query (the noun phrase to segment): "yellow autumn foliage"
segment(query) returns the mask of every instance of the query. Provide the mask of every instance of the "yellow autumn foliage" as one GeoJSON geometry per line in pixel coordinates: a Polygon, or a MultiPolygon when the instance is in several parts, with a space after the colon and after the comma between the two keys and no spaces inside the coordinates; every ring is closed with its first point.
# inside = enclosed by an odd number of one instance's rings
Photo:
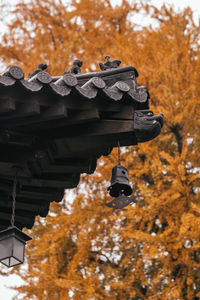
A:
{"type": "Polygon", "coordinates": [[[100,158],[97,170],[93,176],[82,176],[81,184],[74,192],[76,196],[73,202],[68,194],[62,203],[52,203],[49,216],[44,219],[38,217],[33,228],[29,233],[33,239],[28,245],[26,254],[27,262],[27,271],[20,266],[10,272],[20,275],[25,283],[17,289],[20,298],[24,295],[23,299],[54,300],[82,299],[131,300],[147,299],[154,300],[197,300],[200,294],[200,153],[200,43],[200,27],[193,22],[193,14],[190,8],[176,13],[173,8],[163,5],[159,10],[148,2],[138,3],[134,1],[123,0],[121,4],[113,7],[110,0],[74,0],[68,1],[35,0],[28,2],[21,1],[17,4],[8,28],[8,32],[4,34],[0,46],[0,55],[2,62],[8,67],[15,64],[23,68],[26,74],[33,71],[39,63],[46,62],[51,75],[59,75],[70,68],[75,57],[84,61],[82,71],[98,71],[98,62],[102,62],[106,54],[122,61],[122,65],[133,65],[139,72],[138,85],[146,85],[151,95],[150,108],[156,113],[164,113],[165,123],[160,136],[150,142],[127,148],[122,151],[122,164],[128,168],[130,181],[133,185],[135,202],[122,210],[113,210],[105,206],[110,199],[107,193],[112,167],[117,164],[117,152],[115,148],[110,156],[100,158]],[[134,17],[142,10],[155,22],[157,26],[139,27],[134,24],[134,17]]]}

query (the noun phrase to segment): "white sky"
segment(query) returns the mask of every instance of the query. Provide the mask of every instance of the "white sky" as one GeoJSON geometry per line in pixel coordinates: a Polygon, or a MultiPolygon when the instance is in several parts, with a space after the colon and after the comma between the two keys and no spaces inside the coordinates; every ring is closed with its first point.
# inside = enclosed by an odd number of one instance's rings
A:
{"type": "MultiPolygon", "coordinates": [[[[194,18],[197,23],[200,17],[200,0],[165,0],[167,1],[160,0],[152,0],[152,4],[153,4],[159,8],[163,3],[167,3],[171,5],[173,4],[176,9],[182,9],[188,6],[191,7],[194,12],[194,18]]],[[[20,278],[15,275],[10,275],[12,276],[6,277],[0,276],[0,296],[2,300],[12,300],[13,296],[16,295],[16,292],[11,290],[6,287],[20,285],[22,281],[20,278]]],[[[19,1],[17,0],[0,0],[1,4],[2,2],[6,3],[13,4],[19,1]]],[[[114,4],[118,4],[122,1],[120,0],[112,0],[113,5],[114,4]]],[[[2,268],[6,268],[1,265],[0,264],[0,269],[2,268]]],[[[1,26],[0,30],[2,31],[2,23],[1,26]]],[[[139,21],[139,17],[137,21],[138,23],[139,21]]]]}

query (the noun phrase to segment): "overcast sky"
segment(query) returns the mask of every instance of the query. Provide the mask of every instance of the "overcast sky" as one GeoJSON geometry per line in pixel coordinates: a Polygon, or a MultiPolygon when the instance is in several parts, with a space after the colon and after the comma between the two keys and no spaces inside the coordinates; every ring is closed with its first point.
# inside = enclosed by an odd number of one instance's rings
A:
{"type": "MultiPolygon", "coordinates": [[[[188,6],[191,7],[194,12],[194,18],[197,23],[200,17],[200,0],[169,0],[165,1],[161,0],[152,0],[152,4],[156,5],[158,8],[161,7],[163,3],[167,3],[174,6],[177,9],[182,9],[188,6]]],[[[16,292],[6,288],[6,286],[10,286],[19,285],[22,281],[16,275],[12,275],[8,277],[6,277],[0,276],[0,296],[2,300],[12,300],[12,296],[16,295],[16,292]]],[[[6,3],[13,4],[19,2],[18,0],[0,0],[0,3],[6,3]]],[[[121,0],[112,0],[113,4],[117,4],[121,2],[121,0]]],[[[3,27],[0,23],[0,27],[1,33],[3,27]]],[[[138,23],[139,21],[139,17],[137,21],[138,23]]],[[[2,268],[1,264],[0,268],[2,268]]]]}

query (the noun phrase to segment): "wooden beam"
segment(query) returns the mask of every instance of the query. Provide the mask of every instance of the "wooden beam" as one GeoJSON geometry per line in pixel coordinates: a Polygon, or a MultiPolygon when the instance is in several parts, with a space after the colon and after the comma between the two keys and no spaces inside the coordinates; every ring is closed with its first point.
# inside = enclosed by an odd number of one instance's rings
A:
{"type": "Polygon", "coordinates": [[[77,110],[87,110],[97,108],[98,110],[105,111],[109,111],[111,112],[116,111],[120,111],[120,109],[123,105],[120,103],[113,103],[107,99],[100,97],[99,96],[92,100],[89,100],[84,98],[80,99],[80,96],[78,96],[75,94],[73,94],[73,89],[71,93],[66,99],[63,99],[65,104],[68,109],[77,110]]]}
{"type": "Polygon", "coordinates": [[[45,122],[59,119],[68,117],[67,116],[67,112],[66,107],[63,103],[59,103],[57,104],[52,106],[48,108],[44,108],[43,112],[40,113],[40,115],[37,115],[30,117],[19,119],[10,120],[9,127],[19,128],[19,130],[22,129],[28,125],[30,125],[40,123],[40,124],[45,122]]]}
{"type": "Polygon", "coordinates": [[[82,163],[80,160],[79,162],[77,157],[77,161],[78,162],[65,162],[65,160],[59,160],[62,162],[55,164],[51,165],[45,170],[42,173],[47,175],[48,177],[48,174],[61,174],[65,175],[68,174],[81,173],[85,173],[90,174],[92,169],[93,170],[93,172],[96,167],[96,160],[88,159],[82,160],[82,163]]]}
{"type": "MultiPolygon", "coordinates": [[[[0,174],[4,174],[2,175],[8,177],[9,175],[12,179],[14,175],[14,173],[13,166],[17,165],[12,162],[0,161],[0,174]]],[[[20,173],[19,180],[21,176],[22,175],[26,177],[28,176],[29,178],[31,175],[31,174],[27,168],[25,168],[24,164],[22,167],[22,165],[19,167],[23,168],[23,172],[21,175],[20,173]]]]}
{"type": "Polygon", "coordinates": [[[75,124],[82,124],[90,122],[98,121],[100,119],[99,112],[97,108],[93,108],[93,109],[86,110],[82,110],[74,112],[72,112],[68,121],[68,124],[72,125],[75,124]]]}
{"type": "Polygon", "coordinates": [[[88,173],[90,168],[89,164],[87,165],[77,166],[79,165],[68,164],[70,165],[64,165],[62,166],[58,165],[54,165],[50,166],[47,170],[42,171],[42,173],[47,175],[48,177],[48,174],[55,174],[55,178],[56,176],[56,174],[63,174],[63,176],[67,174],[80,173],[88,173]]]}
{"type": "Polygon", "coordinates": [[[34,138],[35,137],[28,134],[25,134],[17,131],[11,130],[2,129],[0,133],[0,144],[5,144],[6,146],[6,151],[8,150],[9,146],[13,147],[12,150],[15,150],[13,149],[16,145],[26,148],[32,148],[34,138]]]}
{"type": "Polygon", "coordinates": [[[7,120],[11,120],[20,118],[27,117],[35,115],[38,115],[40,112],[40,106],[38,101],[36,100],[31,100],[25,103],[19,103],[17,106],[16,110],[10,113],[5,114],[1,116],[0,117],[0,122],[3,121],[7,120]]]}
{"type": "Polygon", "coordinates": [[[29,147],[20,145],[12,144],[4,143],[6,144],[1,144],[0,149],[0,161],[3,162],[7,162],[15,164],[20,164],[26,165],[26,161],[31,158],[33,157],[33,149],[32,149],[29,147]]]}
{"type": "Polygon", "coordinates": [[[44,174],[40,176],[40,179],[32,178],[30,180],[27,184],[26,181],[27,180],[21,180],[22,186],[24,182],[24,186],[26,184],[25,188],[29,187],[33,188],[31,189],[34,193],[34,190],[40,188],[44,189],[44,193],[45,192],[49,194],[52,193],[46,189],[59,189],[72,188],[76,187],[79,181],[80,174],[78,177],[78,178],[73,176],[73,174],[70,175],[72,176],[64,176],[63,174],[55,173],[50,173],[46,172],[48,173],[41,173],[44,174]]]}
{"type": "Polygon", "coordinates": [[[20,191],[20,198],[21,196],[25,198],[30,199],[31,202],[33,198],[39,201],[40,200],[50,202],[54,201],[58,201],[58,198],[60,202],[61,201],[63,197],[58,197],[58,195],[57,194],[53,195],[55,194],[45,193],[40,193],[39,191],[35,191],[34,189],[30,190],[26,190],[20,191]]]}
{"type": "MultiPolygon", "coordinates": [[[[20,145],[12,144],[5,143],[0,145],[0,162],[5,163],[9,163],[12,167],[13,163],[15,165],[19,165],[23,168],[26,175],[29,175],[31,171],[31,173],[35,173],[35,171],[31,169],[39,170],[44,166],[45,168],[49,166],[49,164],[53,162],[54,158],[54,154],[56,150],[53,141],[50,142],[46,140],[37,138],[39,139],[34,142],[34,139],[32,145],[29,147],[20,145]]],[[[38,173],[37,170],[36,173],[38,173]]]]}
{"type": "Polygon", "coordinates": [[[134,130],[134,123],[133,121],[109,120],[102,120],[99,122],[95,122],[91,125],[93,126],[87,124],[78,128],[77,126],[74,127],[74,131],[72,127],[72,134],[69,133],[69,136],[77,136],[79,135],[84,136],[82,135],[91,136],[102,136],[118,134],[122,133],[133,132],[134,130]]]}
{"type": "MultiPolygon", "coordinates": [[[[27,215],[27,213],[25,217],[24,212],[25,211],[18,211],[15,217],[16,222],[24,225],[22,226],[25,227],[31,228],[33,226],[35,218],[35,215],[31,214],[27,215]]],[[[9,211],[4,211],[0,210],[0,219],[6,220],[6,221],[11,219],[11,213],[7,212],[9,211]]]]}
{"type": "Polygon", "coordinates": [[[37,133],[39,129],[39,133],[44,132],[47,130],[51,129],[60,128],[67,126],[76,124],[76,125],[80,124],[89,123],[96,121],[98,121],[100,118],[98,110],[95,108],[93,109],[85,110],[69,112],[68,117],[63,118],[56,120],[52,120],[50,121],[32,124],[27,124],[26,128],[23,128],[23,132],[33,132],[37,134],[37,133]]]}
{"type": "Polygon", "coordinates": [[[114,135],[100,136],[80,137],[82,136],[72,138],[64,139],[60,139],[55,141],[56,149],[55,159],[58,158],[72,158],[76,159],[78,157],[83,157],[87,158],[90,157],[94,157],[98,158],[102,155],[108,155],[111,151],[113,147],[117,147],[119,141],[121,146],[137,145],[137,140],[134,132],[129,132],[127,133],[118,134],[114,135]]]}
{"type": "MultiPolygon", "coordinates": [[[[94,122],[90,124],[85,124],[80,127],[79,125],[67,126],[59,129],[59,131],[55,129],[49,130],[50,131],[45,131],[45,136],[49,138],[55,138],[53,139],[64,138],[75,137],[82,136],[80,137],[87,136],[85,137],[92,136],[105,136],[110,135],[110,136],[128,133],[132,133],[134,130],[134,121],[132,120],[103,120],[95,122],[94,122]]],[[[43,135],[43,133],[40,134],[43,135]]]]}
{"type": "MultiPolygon", "coordinates": [[[[25,178],[20,178],[20,185],[21,183],[20,190],[18,185],[17,187],[17,195],[18,197],[22,197],[24,198],[29,196],[29,198],[46,200],[50,202],[62,197],[63,191],[63,186],[62,188],[54,187],[47,181],[38,179],[32,180],[30,177],[29,179],[25,178]]],[[[0,177],[0,190],[5,192],[8,196],[11,196],[13,188],[13,177],[7,177],[1,174],[0,177]]]]}
{"type": "MultiPolygon", "coordinates": [[[[43,214],[44,215],[48,213],[49,205],[49,203],[47,202],[40,203],[36,202],[32,199],[33,200],[29,201],[22,199],[19,197],[17,197],[16,205],[16,209],[18,212],[18,210],[30,212],[33,214],[39,215],[43,214]]],[[[12,211],[11,210],[12,206],[12,202],[13,203],[11,199],[1,197],[0,202],[0,211],[3,211],[4,209],[12,211]]]]}
{"type": "Polygon", "coordinates": [[[0,114],[3,114],[14,111],[16,110],[16,106],[15,101],[11,98],[4,98],[6,99],[1,99],[0,102],[0,114]]]}
{"type": "Polygon", "coordinates": [[[101,116],[103,119],[112,120],[133,120],[134,118],[134,111],[133,106],[127,105],[125,106],[123,106],[122,109],[118,112],[103,112],[102,111],[101,116]]]}

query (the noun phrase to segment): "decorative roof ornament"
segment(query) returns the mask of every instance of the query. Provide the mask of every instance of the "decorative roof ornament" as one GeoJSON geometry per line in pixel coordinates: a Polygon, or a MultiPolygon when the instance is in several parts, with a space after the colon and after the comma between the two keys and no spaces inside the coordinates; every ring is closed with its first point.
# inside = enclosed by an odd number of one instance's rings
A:
{"type": "Polygon", "coordinates": [[[101,71],[103,71],[113,69],[118,68],[121,63],[121,61],[120,60],[116,60],[110,61],[110,56],[106,55],[105,57],[106,63],[99,63],[99,64],[101,71]]]}
{"type": "Polygon", "coordinates": [[[75,60],[74,60],[72,68],[71,68],[69,73],[77,75],[75,74],[81,74],[81,72],[82,74],[81,69],[83,62],[77,59],[75,60]]]}
{"type": "Polygon", "coordinates": [[[47,70],[47,64],[40,63],[37,68],[36,70],[31,73],[28,74],[28,78],[31,78],[40,72],[45,70],[46,68],[47,70]]]}
{"type": "Polygon", "coordinates": [[[82,74],[81,69],[81,68],[83,64],[84,63],[80,60],[77,59],[73,61],[73,64],[70,70],[71,71],[65,71],[64,74],[70,74],[77,75],[82,74]]]}

